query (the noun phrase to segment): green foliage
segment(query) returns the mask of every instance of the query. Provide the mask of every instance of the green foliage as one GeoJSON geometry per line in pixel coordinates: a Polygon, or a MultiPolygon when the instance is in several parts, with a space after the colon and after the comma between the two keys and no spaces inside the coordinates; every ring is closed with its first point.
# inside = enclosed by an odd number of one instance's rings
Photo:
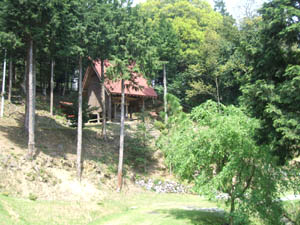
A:
{"type": "Polygon", "coordinates": [[[36,201],[38,197],[34,194],[32,193],[30,193],[28,198],[32,201],[36,201]]]}
{"type": "Polygon", "coordinates": [[[158,130],[161,131],[165,129],[165,124],[161,121],[156,120],[154,123],[154,127],[158,130]]]}
{"type": "MultiPolygon", "coordinates": [[[[299,33],[300,29],[299,18],[299,1],[282,0],[275,0],[265,4],[261,10],[262,20],[252,26],[252,33],[256,33],[255,37],[250,38],[250,32],[247,39],[242,44],[250,69],[244,77],[241,89],[243,93],[241,101],[248,109],[251,115],[261,120],[262,125],[258,133],[258,142],[270,145],[272,153],[278,156],[282,164],[288,159],[292,158],[295,154],[299,154],[300,134],[299,119],[300,121],[300,114],[297,106],[300,104],[299,92],[300,68],[299,33]]],[[[245,28],[249,30],[249,25],[245,28]]]]}
{"type": "Polygon", "coordinates": [[[288,214],[285,215],[285,217],[289,222],[293,222],[293,224],[298,225],[300,224],[300,202],[297,200],[293,201],[289,201],[284,203],[284,207],[288,213],[288,214]]]}
{"type": "MultiPolygon", "coordinates": [[[[174,172],[182,178],[193,182],[197,191],[208,196],[213,199],[221,193],[225,193],[229,196],[225,201],[230,207],[230,218],[234,221],[234,224],[246,224],[250,215],[258,215],[268,224],[280,224],[280,218],[282,211],[280,202],[274,200],[279,196],[278,184],[282,179],[281,172],[276,166],[267,146],[257,146],[255,139],[255,131],[259,126],[259,122],[246,116],[241,109],[231,106],[218,105],[217,103],[208,100],[207,102],[193,109],[192,113],[187,116],[174,116],[178,118],[171,118],[174,122],[170,127],[167,135],[160,137],[159,146],[165,153],[167,162],[172,166],[174,172]]],[[[285,188],[288,184],[284,184],[280,187],[285,188]]]]}
{"type": "Polygon", "coordinates": [[[128,155],[129,156],[125,158],[129,160],[134,163],[133,164],[132,166],[137,169],[142,170],[142,172],[146,172],[147,170],[147,166],[148,162],[152,159],[152,155],[153,151],[150,145],[153,138],[151,134],[151,130],[152,130],[149,126],[149,117],[146,112],[142,112],[140,116],[140,121],[137,125],[137,127],[136,132],[135,132],[133,137],[127,140],[126,145],[126,151],[128,155]]]}
{"type": "MultiPolygon", "coordinates": [[[[225,13],[222,15],[214,10],[204,1],[195,1],[179,0],[175,2],[151,0],[142,4],[141,10],[151,23],[157,28],[159,37],[155,38],[159,56],[161,61],[167,61],[168,87],[169,92],[180,98],[185,105],[194,106],[199,104],[210,98],[216,100],[220,98],[222,102],[226,102],[233,103],[239,94],[238,89],[233,79],[234,73],[233,68],[228,66],[225,71],[223,67],[229,60],[236,48],[239,33],[237,29],[234,25],[235,21],[225,13]]],[[[218,1],[222,6],[221,13],[225,10],[224,2],[218,1]]],[[[161,76],[158,80],[161,81],[161,76]]]]}

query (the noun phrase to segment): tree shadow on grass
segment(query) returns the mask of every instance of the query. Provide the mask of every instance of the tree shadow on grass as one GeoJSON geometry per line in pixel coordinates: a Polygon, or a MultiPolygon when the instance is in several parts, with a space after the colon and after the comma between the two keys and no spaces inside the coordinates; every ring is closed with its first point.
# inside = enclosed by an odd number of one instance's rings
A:
{"type": "Polygon", "coordinates": [[[169,216],[179,220],[182,219],[188,220],[192,223],[190,224],[199,225],[225,225],[227,224],[224,213],[209,211],[195,210],[175,209],[172,209],[168,210],[158,210],[159,213],[165,214],[169,216]]]}

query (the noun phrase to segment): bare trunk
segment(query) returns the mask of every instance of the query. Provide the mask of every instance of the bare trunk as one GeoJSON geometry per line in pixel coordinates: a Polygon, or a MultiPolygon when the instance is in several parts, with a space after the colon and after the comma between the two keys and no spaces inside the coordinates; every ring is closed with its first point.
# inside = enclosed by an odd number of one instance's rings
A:
{"type": "Polygon", "coordinates": [[[77,175],[79,180],[81,181],[82,167],[82,56],[80,56],[79,63],[79,71],[78,88],[79,92],[78,93],[78,122],[77,126],[78,130],[77,137],[77,175]]]}
{"type": "Polygon", "coordinates": [[[104,79],[105,81],[104,72],[104,60],[101,60],[101,73],[102,81],[101,85],[102,99],[102,135],[106,141],[107,136],[106,131],[106,103],[105,90],[104,79]]]}
{"type": "Polygon", "coordinates": [[[51,70],[50,85],[50,113],[53,117],[53,97],[54,81],[54,70],[55,62],[53,58],[52,57],[51,64],[51,70]]]}
{"type": "Polygon", "coordinates": [[[218,110],[220,110],[220,102],[219,87],[218,79],[216,76],[215,80],[217,96],[218,110]]]}
{"type": "Polygon", "coordinates": [[[27,95],[27,86],[26,88],[28,77],[27,79],[28,73],[28,63],[27,65],[28,59],[28,55],[27,55],[25,60],[24,63],[24,76],[22,84],[21,82],[21,87],[23,91],[24,94],[27,95]]]}
{"type": "Polygon", "coordinates": [[[124,85],[124,81],[122,78],[121,85],[121,113],[120,130],[120,141],[119,156],[118,173],[118,184],[117,191],[121,191],[122,187],[122,179],[123,161],[124,141],[124,112],[125,96],[124,85]]]}
{"type": "Polygon", "coordinates": [[[231,200],[230,211],[230,225],[234,225],[234,215],[233,214],[235,210],[235,200],[233,196],[231,196],[231,200]]]}
{"type": "Polygon", "coordinates": [[[10,57],[9,72],[9,87],[8,96],[8,100],[11,104],[12,87],[13,75],[13,66],[12,57],[10,57]]]}
{"type": "Polygon", "coordinates": [[[34,155],[35,151],[35,75],[33,61],[33,40],[29,40],[28,67],[28,111],[28,159],[32,159],[34,155]]]}
{"type": "Polygon", "coordinates": [[[17,81],[17,76],[16,69],[16,65],[17,64],[13,63],[13,83],[16,83],[17,81]]]}
{"type": "Polygon", "coordinates": [[[5,54],[3,68],[3,75],[2,86],[1,101],[1,108],[0,117],[3,117],[4,111],[4,101],[5,89],[5,85],[6,69],[6,52],[7,52],[5,48],[5,54]]]}
{"type": "Polygon", "coordinates": [[[29,91],[29,71],[29,51],[27,51],[27,57],[25,61],[25,74],[23,82],[24,82],[24,92],[26,95],[25,112],[25,117],[24,126],[26,134],[28,135],[29,123],[29,91]]]}
{"type": "Polygon", "coordinates": [[[166,67],[164,63],[163,73],[163,77],[164,91],[164,106],[165,118],[165,122],[166,124],[168,119],[167,108],[167,86],[166,71],[166,67]]]}

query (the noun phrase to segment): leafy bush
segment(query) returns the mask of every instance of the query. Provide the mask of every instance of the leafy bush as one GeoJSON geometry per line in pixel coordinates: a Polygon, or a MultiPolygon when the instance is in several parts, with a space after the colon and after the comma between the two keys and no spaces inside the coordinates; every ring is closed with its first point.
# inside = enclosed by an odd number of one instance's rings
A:
{"type": "Polygon", "coordinates": [[[126,159],[134,167],[137,169],[142,169],[144,173],[147,169],[147,162],[151,160],[152,158],[152,149],[149,145],[149,143],[153,137],[150,132],[151,132],[151,128],[146,126],[148,125],[146,124],[148,123],[144,122],[149,120],[147,113],[142,113],[140,116],[141,122],[137,125],[137,129],[132,138],[128,139],[125,144],[126,146],[126,150],[127,154],[126,159]]]}
{"type": "Polygon", "coordinates": [[[229,218],[230,224],[245,224],[249,223],[249,215],[258,215],[268,224],[280,224],[280,218],[282,214],[281,202],[275,200],[279,198],[280,188],[284,189],[287,185],[282,178],[282,171],[276,165],[275,161],[269,153],[270,151],[268,146],[258,146],[255,140],[255,131],[260,125],[258,121],[245,115],[242,110],[233,106],[229,106],[219,105],[211,100],[193,109],[190,115],[180,113],[175,116],[170,117],[168,134],[160,136],[159,146],[165,153],[167,162],[182,179],[186,179],[195,183],[195,189],[199,192],[213,199],[220,194],[226,193],[228,197],[224,202],[230,206],[230,211],[229,218]],[[278,185],[282,181],[282,185],[278,185]]]}
{"type": "Polygon", "coordinates": [[[161,131],[165,129],[165,124],[162,122],[157,120],[154,122],[154,126],[157,130],[161,131]]]}
{"type": "Polygon", "coordinates": [[[32,193],[30,193],[28,198],[33,201],[36,201],[38,197],[34,194],[32,193]]]}
{"type": "Polygon", "coordinates": [[[289,201],[284,203],[284,207],[288,213],[284,215],[285,220],[288,220],[286,221],[291,222],[296,225],[300,225],[300,201],[289,201]]]}

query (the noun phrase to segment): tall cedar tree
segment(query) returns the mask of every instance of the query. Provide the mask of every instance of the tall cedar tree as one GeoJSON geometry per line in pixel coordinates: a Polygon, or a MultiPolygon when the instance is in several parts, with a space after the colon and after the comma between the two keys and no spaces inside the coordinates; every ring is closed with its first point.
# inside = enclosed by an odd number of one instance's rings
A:
{"type": "Polygon", "coordinates": [[[300,135],[300,129],[299,125],[300,115],[299,109],[300,99],[299,95],[300,89],[299,81],[300,79],[300,55],[299,48],[300,42],[299,38],[300,28],[300,0],[275,0],[266,3],[260,11],[262,18],[259,29],[255,38],[246,43],[244,47],[247,59],[253,69],[246,77],[247,79],[242,87],[243,95],[242,101],[253,116],[261,120],[262,126],[258,134],[258,139],[260,143],[267,143],[272,147],[271,151],[280,158],[280,163],[284,163],[288,158],[293,157],[295,153],[299,155],[300,135]]]}
{"type": "Polygon", "coordinates": [[[15,36],[22,40],[23,43],[26,43],[28,56],[27,61],[28,68],[27,73],[28,91],[26,105],[27,107],[25,120],[28,121],[28,158],[32,158],[35,150],[35,90],[35,70],[34,66],[35,50],[35,46],[40,43],[43,38],[45,29],[44,30],[44,26],[49,20],[49,13],[47,3],[39,1],[3,0],[2,3],[1,17],[5,22],[5,26],[7,30],[15,34],[15,36]]]}
{"type": "Polygon", "coordinates": [[[89,8],[92,6],[90,1],[83,0],[77,0],[71,2],[68,18],[70,21],[71,29],[70,27],[71,34],[70,39],[72,39],[72,44],[70,47],[71,54],[79,56],[79,60],[78,65],[79,65],[78,94],[78,115],[77,138],[77,176],[79,180],[81,180],[82,170],[82,161],[83,163],[82,154],[82,96],[82,64],[83,58],[86,54],[86,50],[88,43],[86,32],[87,28],[87,22],[86,18],[88,13],[89,8]]]}
{"type": "Polygon", "coordinates": [[[141,63],[143,71],[150,71],[149,64],[147,57],[153,53],[153,48],[151,48],[151,41],[148,34],[145,33],[145,22],[139,14],[137,8],[131,8],[130,2],[125,3],[120,3],[120,7],[118,11],[118,16],[115,23],[117,34],[114,40],[113,53],[113,65],[108,70],[108,74],[112,79],[121,80],[121,113],[120,136],[118,175],[118,181],[117,190],[121,192],[122,186],[123,161],[124,151],[124,123],[125,117],[124,113],[125,95],[125,88],[129,88],[125,84],[126,79],[134,81],[133,74],[139,70],[138,64],[141,63]]]}
{"type": "Polygon", "coordinates": [[[118,4],[113,4],[109,1],[105,1],[101,2],[95,1],[87,16],[88,24],[87,30],[88,38],[91,43],[93,43],[89,45],[89,55],[92,59],[101,60],[101,66],[101,100],[100,102],[102,110],[102,136],[106,139],[106,105],[105,91],[104,80],[105,79],[104,72],[104,61],[109,58],[113,52],[112,45],[113,47],[113,41],[116,35],[116,30],[114,24],[114,20],[117,15],[118,4]]]}

